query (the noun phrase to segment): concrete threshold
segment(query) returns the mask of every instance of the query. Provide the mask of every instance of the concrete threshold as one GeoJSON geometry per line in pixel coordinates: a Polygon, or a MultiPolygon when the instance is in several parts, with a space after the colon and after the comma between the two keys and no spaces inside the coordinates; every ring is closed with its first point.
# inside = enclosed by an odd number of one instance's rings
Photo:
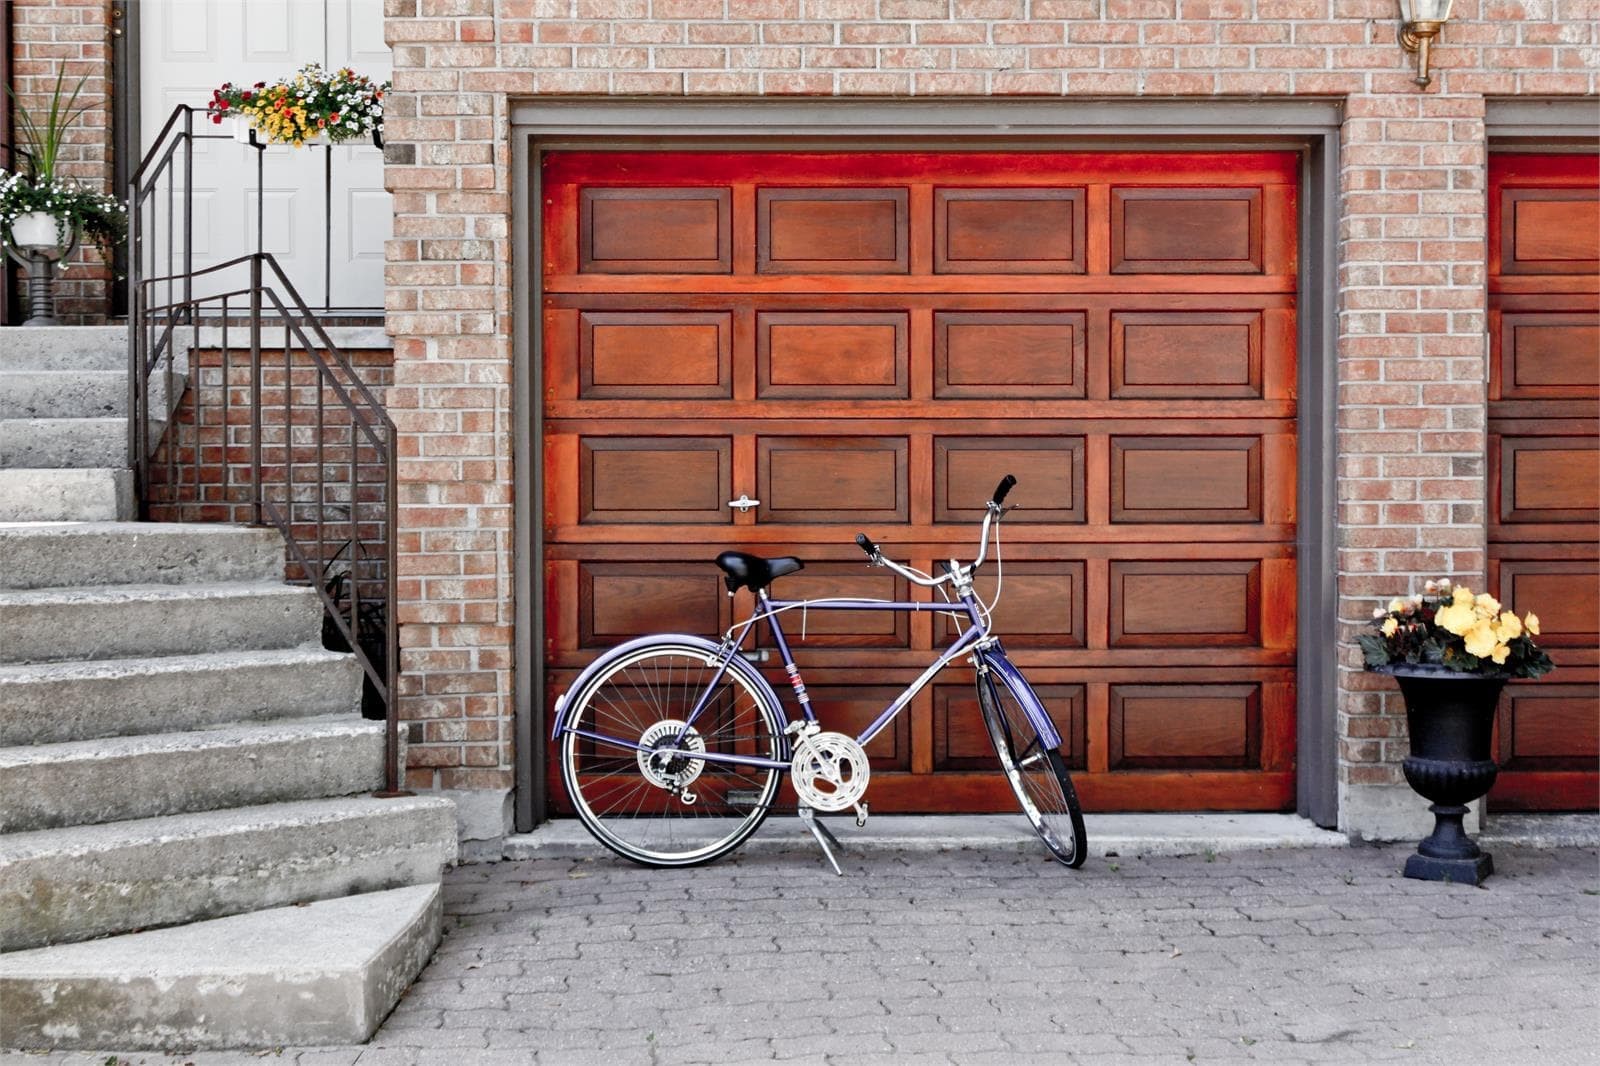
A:
{"type": "Polygon", "coordinates": [[[1600,847],[1600,813],[1542,814],[1491,814],[1484,820],[1482,830],[1475,836],[1481,846],[1490,851],[1496,846],[1514,846],[1538,848],[1600,847]]]}
{"type": "MultiPolygon", "coordinates": [[[[1292,848],[1346,847],[1350,841],[1343,833],[1322,829],[1296,815],[1278,814],[1209,813],[1203,814],[1088,814],[1085,819],[1091,857],[1167,856],[1292,848]]],[[[932,852],[961,849],[1002,853],[1019,853],[1044,848],[1021,815],[872,816],[865,828],[857,829],[849,813],[825,818],[845,848],[869,851],[932,852]]],[[[563,819],[542,824],[532,832],[506,837],[503,852],[504,859],[587,858],[609,854],[576,819],[563,819]]],[[[793,814],[774,813],[741,851],[747,854],[765,854],[817,848],[809,833],[793,814]]]]}

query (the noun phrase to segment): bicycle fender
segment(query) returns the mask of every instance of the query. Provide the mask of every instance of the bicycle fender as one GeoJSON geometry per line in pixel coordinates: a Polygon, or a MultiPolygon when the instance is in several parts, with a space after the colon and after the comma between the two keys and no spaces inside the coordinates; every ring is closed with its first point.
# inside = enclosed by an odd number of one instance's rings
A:
{"type": "MultiPolygon", "coordinates": [[[[722,648],[721,644],[697,635],[679,634],[655,634],[634,639],[610,649],[589,665],[555,701],[554,718],[550,739],[554,741],[560,738],[565,727],[569,696],[581,689],[593,676],[616,660],[643,647],[664,643],[680,643],[705,650],[708,656],[714,658],[722,648]]],[[[744,668],[753,679],[770,690],[771,686],[736,654],[730,665],[730,669],[744,668]]]]}
{"type": "Polygon", "coordinates": [[[1062,742],[1058,732],[1043,704],[1026,679],[1009,660],[1002,649],[997,645],[979,652],[986,664],[1010,683],[1032,725],[1044,742],[1051,748],[1059,748],[1062,742]]]}

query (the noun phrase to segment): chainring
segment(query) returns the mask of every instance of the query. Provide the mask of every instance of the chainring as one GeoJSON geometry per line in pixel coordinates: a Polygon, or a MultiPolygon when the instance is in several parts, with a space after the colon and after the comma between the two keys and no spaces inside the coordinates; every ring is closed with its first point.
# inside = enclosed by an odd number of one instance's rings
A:
{"type": "Polygon", "coordinates": [[[820,732],[798,737],[794,744],[794,755],[791,766],[791,780],[802,805],[826,812],[841,811],[858,805],[869,783],[870,769],[867,757],[861,745],[851,737],[837,732],[820,732]]]}

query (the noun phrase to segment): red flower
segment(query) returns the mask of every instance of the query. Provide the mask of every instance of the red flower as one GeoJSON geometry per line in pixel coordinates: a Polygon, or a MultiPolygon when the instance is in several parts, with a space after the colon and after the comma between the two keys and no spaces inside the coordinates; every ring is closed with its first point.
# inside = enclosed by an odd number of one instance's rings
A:
{"type": "Polygon", "coordinates": [[[242,100],[247,101],[251,100],[253,95],[251,91],[245,90],[242,94],[242,100]]]}

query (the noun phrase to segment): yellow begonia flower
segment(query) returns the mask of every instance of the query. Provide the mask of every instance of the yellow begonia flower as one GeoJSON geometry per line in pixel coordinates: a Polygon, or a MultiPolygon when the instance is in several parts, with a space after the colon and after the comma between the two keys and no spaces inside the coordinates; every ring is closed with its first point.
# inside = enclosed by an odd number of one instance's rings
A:
{"type": "Polygon", "coordinates": [[[1478,608],[1486,612],[1491,616],[1495,615],[1500,611],[1501,605],[1498,600],[1488,593],[1484,593],[1476,597],[1475,603],[1478,608]]]}
{"type": "Polygon", "coordinates": [[[1387,637],[1392,637],[1398,631],[1398,622],[1395,618],[1391,617],[1385,620],[1381,627],[1382,634],[1387,637]]]}
{"type": "Polygon", "coordinates": [[[1452,601],[1455,606],[1471,606],[1474,602],[1474,595],[1468,587],[1464,586],[1456,586],[1453,592],[1452,601]]]}
{"type": "Polygon", "coordinates": [[[1493,629],[1487,622],[1480,620],[1464,634],[1464,642],[1466,651],[1470,654],[1481,658],[1488,657],[1498,642],[1493,629]]]}
{"type": "Polygon", "coordinates": [[[1540,635],[1540,623],[1538,617],[1531,611],[1525,615],[1524,624],[1527,632],[1532,635],[1536,636],[1540,635]]]}
{"type": "Polygon", "coordinates": [[[1435,623],[1455,635],[1464,636],[1477,622],[1474,610],[1469,606],[1454,604],[1439,608],[1435,618],[1435,623]]]}
{"type": "Polygon", "coordinates": [[[1521,635],[1523,628],[1519,619],[1510,610],[1501,614],[1498,620],[1497,633],[1500,640],[1509,641],[1521,635]]]}
{"type": "Polygon", "coordinates": [[[1492,649],[1491,656],[1492,661],[1498,664],[1504,664],[1509,654],[1509,648],[1507,644],[1498,644],[1492,649]]]}
{"type": "Polygon", "coordinates": [[[1389,603],[1387,607],[1388,611],[1397,613],[1403,610],[1406,606],[1405,601],[1398,598],[1394,598],[1389,603]]]}

